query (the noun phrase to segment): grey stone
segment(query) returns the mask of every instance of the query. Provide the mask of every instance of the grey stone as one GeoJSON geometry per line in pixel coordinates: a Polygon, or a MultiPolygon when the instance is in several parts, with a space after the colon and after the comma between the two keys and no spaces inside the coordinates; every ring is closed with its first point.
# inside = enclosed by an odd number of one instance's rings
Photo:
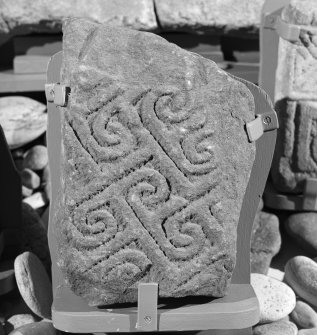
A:
{"type": "Polygon", "coordinates": [[[28,306],[35,314],[42,318],[51,319],[51,308],[53,300],[52,293],[52,285],[45,269],[43,265],[36,255],[29,252],[25,252],[17,257],[14,263],[14,267],[17,284],[21,295],[28,306]]]}
{"type": "Polygon", "coordinates": [[[38,209],[42,208],[46,206],[48,202],[48,199],[45,193],[46,192],[37,192],[35,193],[34,193],[30,196],[23,199],[23,202],[28,204],[29,205],[34,209],[38,209]]]}
{"type": "Polygon", "coordinates": [[[259,325],[253,328],[253,335],[297,335],[298,331],[298,330],[295,324],[291,322],[285,321],[276,321],[278,322],[268,323],[270,324],[259,325]]]}
{"type": "Polygon", "coordinates": [[[22,196],[23,198],[31,196],[33,192],[33,190],[28,188],[23,185],[22,186],[22,196]]]}
{"type": "Polygon", "coordinates": [[[23,169],[20,174],[21,178],[22,185],[23,185],[28,188],[33,190],[38,188],[40,186],[40,182],[41,182],[40,178],[33,170],[29,169],[23,169]]]}
{"type": "Polygon", "coordinates": [[[24,325],[12,331],[9,335],[59,335],[61,334],[58,330],[54,328],[52,322],[44,321],[39,321],[41,322],[36,322],[24,325]]]}
{"type": "Polygon", "coordinates": [[[311,259],[305,256],[297,256],[292,258],[286,263],[284,281],[290,285],[296,293],[299,296],[306,301],[314,306],[317,306],[317,263],[311,259]]]}
{"type": "Polygon", "coordinates": [[[317,213],[313,212],[301,212],[303,213],[298,213],[290,215],[288,219],[285,222],[285,227],[287,231],[298,243],[305,250],[313,255],[317,255],[317,213]]]}
{"type": "Polygon", "coordinates": [[[16,314],[12,316],[5,322],[5,327],[6,333],[8,333],[14,329],[18,328],[26,324],[28,324],[39,321],[38,320],[38,319],[31,314],[16,314]]]}
{"type": "Polygon", "coordinates": [[[154,6],[152,0],[116,0],[97,0],[93,1],[81,0],[76,0],[76,3],[60,0],[56,0],[53,5],[50,0],[21,0],[17,2],[9,0],[0,0],[0,39],[1,33],[6,35],[11,34],[28,34],[33,31],[42,32],[60,32],[62,20],[68,17],[86,17],[98,22],[144,30],[153,30],[157,28],[157,24],[154,11],[154,6]]]}
{"type": "Polygon", "coordinates": [[[281,245],[281,237],[279,229],[279,222],[278,217],[272,214],[263,212],[258,212],[255,218],[251,238],[251,252],[250,256],[251,264],[251,272],[267,274],[271,263],[272,258],[279,252],[281,245]]]}
{"type": "Polygon", "coordinates": [[[44,225],[41,220],[40,216],[38,214],[31,206],[24,202],[22,202],[22,218],[21,235],[23,236],[24,242],[22,246],[23,251],[30,251],[34,253],[43,263],[48,271],[49,273],[51,263],[50,260],[50,255],[48,245],[47,232],[44,225]]]}
{"type": "MultiPolygon", "coordinates": [[[[10,96],[6,97],[0,97],[0,123],[4,131],[8,145],[10,149],[18,148],[36,139],[46,131],[47,121],[46,107],[44,104],[27,97],[19,96],[10,96]]],[[[0,1],[1,13],[3,8],[0,1]]],[[[1,25],[1,18],[0,20],[0,27],[1,25]]]]}
{"type": "Polygon", "coordinates": [[[25,153],[23,164],[24,168],[27,168],[35,171],[44,169],[47,164],[48,164],[48,156],[47,149],[45,146],[41,145],[35,145],[25,153]]]}
{"type": "Polygon", "coordinates": [[[259,323],[265,323],[277,321],[285,317],[292,312],[295,307],[296,303],[296,299],[295,294],[291,288],[284,283],[280,281],[265,275],[256,273],[251,273],[251,284],[254,290],[259,302],[260,310],[260,319],[259,323]]]}
{"type": "Polygon", "coordinates": [[[245,85],[232,78],[211,61],[182,49],[153,34],[96,24],[84,19],[68,20],[64,27],[62,84],[70,85],[72,91],[68,105],[62,112],[62,151],[61,192],[64,196],[57,199],[56,212],[53,222],[57,229],[59,255],[58,263],[75,293],[82,296],[92,305],[137,301],[137,281],[160,283],[159,297],[180,297],[190,295],[204,295],[220,297],[226,294],[235,263],[236,247],[236,230],[243,198],[255,157],[255,144],[248,141],[244,124],[254,119],[254,103],[252,95],[245,85]]]}
{"type": "Polygon", "coordinates": [[[301,30],[299,42],[294,43],[280,37],[278,63],[276,74],[275,101],[280,123],[275,153],[272,165],[272,175],[275,187],[283,192],[292,193],[302,193],[304,186],[304,180],[310,177],[317,178],[317,104],[316,100],[317,78],[317,33],[311,29],[316,28],[317,4],[315,0],[291,0],[289,6],[285,7],[282,13],[282,19],[292,24],[306,26],[301,30]]]}
{"type": "Polygon", "coordinates": [[[214,0],[188,0],[184,1],[166,0],[155,0],[155,5],[160,24],[165,30],[184,29],[191,29],[196,31],[216,31],[236,33],[239,29],[243,29],[244,33],[249,32],[257,32],[260,23],[261,9],[265,0],[255,0],[251,1],[245,0],[238,1],[232,0],[221,2],[214,0]]]}
{"type": "Polygon", "coordinates": [[[303,301],[297,300],[295,308],[290,315],[293,322],[300,328],[312,328],[317,327],[317,314],[315,310],[313,308],[303,301]]]}

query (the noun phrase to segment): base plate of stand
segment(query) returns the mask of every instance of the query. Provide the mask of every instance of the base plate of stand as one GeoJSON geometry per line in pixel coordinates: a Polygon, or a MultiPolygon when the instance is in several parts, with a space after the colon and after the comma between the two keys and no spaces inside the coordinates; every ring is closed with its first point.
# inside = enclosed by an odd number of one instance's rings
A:
{"type": "MultiPolygon", "coordinates": [[[[201,303],[197,303],[198,297],[192,298],[195,302],[191,303],[191,298],[187,298],[170,299],[166,299],[159,300],[158,305],[157,331],[183,331],[213,329],[241,329],[249,327],[257,323],[259,319],[259,309],[258,302],[253,289],[250,284],[231,284],[228,293],[225,297],[213,299],[202,297],[201,303]]],[[[81,297],[77,296],[66,286],[59,286],[55,292],[54,302],[52,308],[52,316],[54,327],[60,330],[81,333],[91,332],[95,333],[102,332],[140,332],[137,323],[137,314],[138,310],[137,306],[132,304],[126,305],[115,305],[103,309],[96,307],[90,307],[81,297]]]]}

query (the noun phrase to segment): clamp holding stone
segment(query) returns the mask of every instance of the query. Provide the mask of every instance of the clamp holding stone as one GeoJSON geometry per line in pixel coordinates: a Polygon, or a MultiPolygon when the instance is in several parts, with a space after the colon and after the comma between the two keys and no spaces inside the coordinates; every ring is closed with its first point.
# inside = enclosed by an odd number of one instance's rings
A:
{"type": "Polygon", "coordinates": [[[246,129],[248,136],[248,137],[251,142],[255,141],[263,135],[263,133],[272,130],[277,129],[279,125],[278,124],[278,119],[275,111],[273,110],[271,111],[265,112],[262,114],[257,114],[255,119],[252,121],[247,123],[246,125],[246,129]]]}
{"type": "Polygon", "coordinates": [[[48,83],[50,84],[45,84],[45,92],[46,98],[48,102],[52,102],[56,105],[58,106],[65,107],[67,104],[68,100],[68,96],[70,93],[70,88],[64,85],[62,85],[58,83],[48,83]]]}

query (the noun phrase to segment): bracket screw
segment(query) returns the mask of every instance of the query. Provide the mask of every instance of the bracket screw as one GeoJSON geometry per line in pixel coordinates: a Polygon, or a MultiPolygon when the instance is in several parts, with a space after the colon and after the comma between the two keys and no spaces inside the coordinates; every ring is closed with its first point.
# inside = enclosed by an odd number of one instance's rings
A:
{"type": "Polygon", "coordinates": [[[263,122],[264,124],[269,125],[272,121],[271,117],[270,116],[266,116],[265,118],[264,116],[263,122]]]}
{"type": "Polygon", "coordinates": [[[144,319],[146,323],[150,323],[152,319],[151,316],[145,316],[144,319]]]}

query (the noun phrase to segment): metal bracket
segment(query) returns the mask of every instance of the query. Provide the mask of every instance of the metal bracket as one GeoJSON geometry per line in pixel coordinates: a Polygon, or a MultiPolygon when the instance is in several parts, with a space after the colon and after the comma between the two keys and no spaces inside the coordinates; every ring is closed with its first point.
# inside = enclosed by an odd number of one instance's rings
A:
{"type": "Polygon", "coordinates": [[[155,331],[158,329],[157,318],[157,310],[158,288],[158,283],[140,283],[138,287],[138,302],[137,323],[136,328],[141,331],[155,331]]]}
{"type": "Polygon", "coordinates": [[[70,88],[64,85],[62,85],[58,83],[48,83],[50,84],[45,84],[45,92],[46,98],[48,102],[52,102],[56,105],[63,107],[67,105],[68,100],[68,96],[70,92],[70,88]]]}
{"type": "Polygon", "coordinates": [[[281,19],[282,18],[278,15],[270,14],[265,17],[264,22],[264,28],[272,29],[275,30],[280,37],[291,42],[295,42],[299,41],[299,39],[301,28],[300,26],[287,23],[281,19]]]}
{"type": "Polygon", "coordinates": [[[278,123],[278,119],[275,111],[271,111],[261,114],[257,114],[255,120],[251,121],[246,124],[246,129],[248,137],[251,142],[255,141],[260,138],[263,134],[263,133],[271,130],[278,129],[279,125],[278,123]]]}

